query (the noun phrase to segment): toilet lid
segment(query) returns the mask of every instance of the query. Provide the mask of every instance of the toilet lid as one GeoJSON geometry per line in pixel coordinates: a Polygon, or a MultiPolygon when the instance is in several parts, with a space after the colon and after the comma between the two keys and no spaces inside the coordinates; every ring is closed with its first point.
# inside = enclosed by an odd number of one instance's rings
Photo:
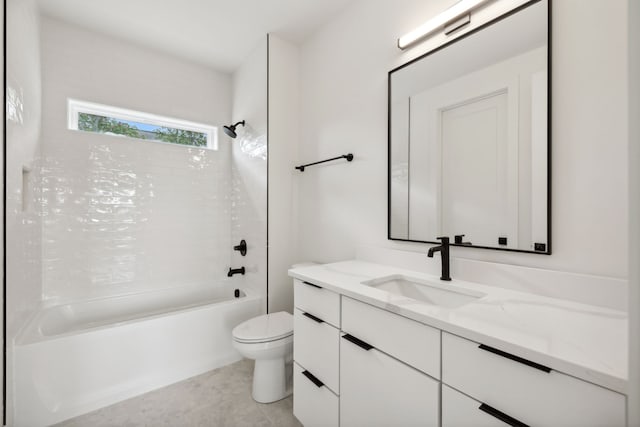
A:
{"type": "Polygon", "coordinates": [[[284,338],[293,334],[293,316],[286,312],[277,312],[256,317],[248,320],[235,327],[232,334],[235,340],[243,342],[258,342],[273,341],[279,339],[284,338]]]}

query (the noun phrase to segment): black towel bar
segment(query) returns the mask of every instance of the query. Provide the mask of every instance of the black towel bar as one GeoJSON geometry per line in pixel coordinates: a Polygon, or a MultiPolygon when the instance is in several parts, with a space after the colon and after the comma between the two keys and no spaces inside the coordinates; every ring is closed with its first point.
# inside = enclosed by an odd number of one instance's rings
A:
{"type": "Polygon", "coordinates": [[[349,153],[350,154],[343,155],[328,159],[316,162],[298,166],[295,167],[295,169],[302,171],[303,173],[306,167],[315,165],[327,162],[344,158],[345,159],[350,162],[352,161],[354,157],[353,154],[349,153]]]}

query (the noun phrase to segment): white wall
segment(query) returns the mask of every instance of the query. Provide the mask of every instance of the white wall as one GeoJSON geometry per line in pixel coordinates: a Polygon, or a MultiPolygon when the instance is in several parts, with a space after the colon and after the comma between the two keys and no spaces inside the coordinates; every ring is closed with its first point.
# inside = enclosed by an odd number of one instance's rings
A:
{"type": "MultiPolygon", "coordinates": [[[[298,259],[313,259],[326,262],[354,258],[356,245],[366,244],[426,252],[426,245],[396,243],[387,240],[387,72],[416,55],[412,50],[403,53],[396,48],[396,38],[443,10],[453,2],[444,0],[428,2],[417,0],[363,0],[347,8],[301,47],[301,105],[300,160],[307,162],[350,152],[356,156],[352,163],[338,162],[311,169],[299,178],[300,221],[298,231],[298,259]]],[[[552,191],[553,255],[518,254],[462,248],[453,248],[454,256],[614,277],[626,278],[628,269],[627,250],[627,99],[626,2],[565,0],[553,3],[553,72],[552,191]]]]}
{"type": "MultiPolygon", "coordinates": [[[[267,109],[267,37],[260,43],[233,74],[233,86],[232,115],[230,121],[234,123],[245,119],[245,127],[237,126],[237,139],[222,136],[232,147],[231,164],[232,169],[231,202],[230,208],[232,245],[238,245],[241,239],[245,239],[248,247],[247,254],[243,258],[238,251],[232,254],[230,266],[234,268],[245,267],[246,276],[235,275],[232,281],[266,296],[267,278],[267,109]]],[[[265,303],[264,307],[265,313],[267,308],[265,303]]]]}
{"type": "Polygon", "coordinates": [[[299,88],[298,75],[299,52],[296,46],[274,35],[269,35],[269,42],[269,225],[269,267],[268,271],[269,291],[269,312],[285,311],[293,312],[293,300],[292,281],[287,272],[296,257],[295,225],[297,200],[294,191],[294,185],[300,174],[294,167],[297,158],[299,127],[299,88]]]}
{"type": "Polygon", "coordinates": [[[628,421],[630,427],[640,427],[640,261],[640,212],[640,123],[638,119],[640,115],[640,82],[638,78],[640,74],[640,3],[636,0],[628,0],[629,12],[628,28],[629,50],[629,94],[630,100],[629,107],[629,157],[630,207],[629,211],[630,225],[630,249],[629,258],[630,272],[629,276],[630,290],[629,306],[630,320],[629,336],[630,344],[630,381],[628,405],[629,409],[628,421]]]}
{"type": "Polygon", "coordinates": [[[67,130],[67,98],[73,98],[219,126],[227,124],[231,117],[231,76],[207,68],[110,38],[45,17],[42,24],[43,112],[43,195],[44,233],[43,260],[44,298],[77,299],[163,287],[219,282],[225,280],[230,256],[230,226],[228,210],[230,189],[229,143],[220,136],[219,150],[216,151],[67,130]]]}

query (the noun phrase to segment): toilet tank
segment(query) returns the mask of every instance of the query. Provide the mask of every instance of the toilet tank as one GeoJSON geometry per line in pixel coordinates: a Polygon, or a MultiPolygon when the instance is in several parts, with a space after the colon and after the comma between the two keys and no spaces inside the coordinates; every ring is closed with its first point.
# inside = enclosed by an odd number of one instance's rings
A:
{"type": "Polygon", "coordinates": [[[310,266],[317,265],[318,265],[318,263],[310,261],[306,262],[304,262],[296,263],[291,266],[292,269],[310,266]]]}

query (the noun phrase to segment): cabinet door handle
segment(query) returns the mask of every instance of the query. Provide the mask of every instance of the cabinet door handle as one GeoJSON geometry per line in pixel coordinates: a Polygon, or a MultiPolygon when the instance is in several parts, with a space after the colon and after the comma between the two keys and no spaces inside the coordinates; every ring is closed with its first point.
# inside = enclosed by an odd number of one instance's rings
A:
{"type": "Polygon", "coordinates": [[[319,388],[323,386],[325,384],[312,374],[306,370],[301,373],[306,377],[319,388]]]}
{"type": "Polygon", "coordinates": [[[480,344],[478,348],[492,353],[511,360],[528,366],[542,371],[547,373],[551,373],[551,368],[528,360],[511,354],[495,348],[481,344],[480,344]]]}
{"type": "Polygon", "coordinates": [[[523,423],[516,419],[486,404],[482,403],[478,409],[509,425],[513,427],[529,427],[528,425],[523,423]]]}
{"type": "Polygon", "coordinates": [[[319,289],[322,289],[322,287],[306,281],[303,281],[302,283],[319,289]]]}
{"type": "Polygon", "coordinates": [[[346,334],[342,336],[342,338],[358,346],[367,351],[368,351],[374,348],[375,347],[349,334],[346,334]]]}
{"type": "Polygon", "coordinates": [[[301,313],[306,317],[307,317],[314,321],[318,323],[323,323],[325,322],[321,319],[309,313],[305,312],[301,313]]]}

